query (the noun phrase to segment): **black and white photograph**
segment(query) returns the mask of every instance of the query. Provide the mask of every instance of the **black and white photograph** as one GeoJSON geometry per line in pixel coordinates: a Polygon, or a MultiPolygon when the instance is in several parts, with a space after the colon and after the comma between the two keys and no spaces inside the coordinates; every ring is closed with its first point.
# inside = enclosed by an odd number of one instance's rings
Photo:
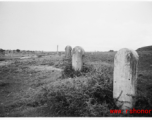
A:
{"type": "Polygon", "coordinates": [[[77,117],[84,117],[119,118],[140,117],[145,118],[152,117],[152,1],[122,1],[86,0],[78,1],[74,0],[70,1],[62,0],[15,1],[0,1],[0,118],[29,117],[77,117]]]}

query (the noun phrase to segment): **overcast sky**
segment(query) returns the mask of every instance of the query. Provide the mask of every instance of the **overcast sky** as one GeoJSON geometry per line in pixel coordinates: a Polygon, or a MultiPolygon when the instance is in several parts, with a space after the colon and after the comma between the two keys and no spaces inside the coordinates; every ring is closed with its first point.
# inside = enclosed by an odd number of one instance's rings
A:
{"type": "Polygon", "coordinates": [[[113,2],[109,1],[108,2],[102,1],[93,1],[89,2],[85,1],[71,1],[63,1],[57,2],[53,1],[43,2],[6,2],[0,1],[0,48],[7,49],[35,50],[52,51],[56,51],[57,44],[59,47],[59,51],[64,51],[65,45],[70,45],[73,47],[78,46],[82,46],[85,51],[101,51],[118,50],[125,47],[126,48],[136,49],[140,47],[145,46],[152,45],[152,1],[137,1],[121,2],[117,1],[113,2]]]}

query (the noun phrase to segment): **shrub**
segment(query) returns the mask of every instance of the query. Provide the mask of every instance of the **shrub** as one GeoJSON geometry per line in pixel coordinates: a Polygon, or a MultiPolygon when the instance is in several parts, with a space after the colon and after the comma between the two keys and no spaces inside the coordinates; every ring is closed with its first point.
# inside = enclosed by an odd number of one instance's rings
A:
{"type": "Polygon", "coordinates": [[[20,49],[17,49],[16,52],[20,52],[20,49]]]}
{"type": "Polygon", "coordinates": [[[37,55],[38,58],[40,58],[44,55],[37,55]]]}
{"type": "Polygon", "coordinates": [[[4,49],[0,49],[0,51],[2,54],[5,50],[4,49]]]}
{"type": "Polygon", "coordinates": [[[114,50],[109,50],[109,52],[114,52],[114,50]]]}
{"type": "Polygon", "coordinates": [[[82,78],[80,77],[76,79],[80,79],[80,81],[78,80],[74,81],[75,78],[74,78],[69,81],[73,82],[74,86],[68,84],[62,80],[63,82],[57,86],[58,85],[54,86],[52,85],[50,90],[45,90],[48,91],[46,96],[47,100],[47,103],[48,111],[50,111],[50,115],[57,116],[78,116],[76,117],[83,116],[95,116],[93,117],[102,116],[111,116],[110,113],[110,109],[115,109],[117,108],[114,103],[113,97],[112,86],[112,81],[110,76],[108,72],[103,73],[99,73],[99,71],[95,74],[94,75],[95,72],[92,67],[91,72],[92,75],[90,77],[88,73],[88,80],[87,84],[83,84],[85,83],[81,82],[81,87],[77,87],[78,84],[77,83],[81,81],[82,78]]]}

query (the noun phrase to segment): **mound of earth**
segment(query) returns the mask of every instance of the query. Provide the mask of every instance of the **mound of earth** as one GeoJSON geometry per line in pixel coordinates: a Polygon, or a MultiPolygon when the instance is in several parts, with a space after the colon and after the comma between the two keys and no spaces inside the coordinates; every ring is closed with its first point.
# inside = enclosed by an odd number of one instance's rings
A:
{"type": "Polygon", "coordinates": [[[146,46],[144,47],[138,48],[137,51],[152,51],[152,46],[146,46]]]}

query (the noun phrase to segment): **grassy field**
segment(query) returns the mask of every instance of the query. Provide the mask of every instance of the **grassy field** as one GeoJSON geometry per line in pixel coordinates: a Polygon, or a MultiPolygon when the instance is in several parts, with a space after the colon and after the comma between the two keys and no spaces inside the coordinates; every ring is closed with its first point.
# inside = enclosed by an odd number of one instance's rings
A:
{"type": "MultiPolygon", "coordinates": [[[[38,54],[27,54],[20,53],[10,54],[6,55],[6,59],[2,58],[0,62],[0,116],[3,117],[52,117],[56,116],[61,117],[96,117],[131,116],[152,116],[152,112],[149,114],[131,114],[127,115],[119,114],[111,114],[110,111],[112,109],[118,109],[115,105],[114,100],[112,96],[113,92],[113,69],[114,57],[117,52],[101,52],[85,53],[84,64],[82,72],[76,72],[72,70],[71,65],[71,60],[64,60],[64,54],[57,55],[53,53],[44,53],[38,54]]],[[[138,52],[139,56],[138,77],[138,90],[137,101],[134,109],[152,109],[152,50],[145,51],[141,49],[138,52]]]]}

